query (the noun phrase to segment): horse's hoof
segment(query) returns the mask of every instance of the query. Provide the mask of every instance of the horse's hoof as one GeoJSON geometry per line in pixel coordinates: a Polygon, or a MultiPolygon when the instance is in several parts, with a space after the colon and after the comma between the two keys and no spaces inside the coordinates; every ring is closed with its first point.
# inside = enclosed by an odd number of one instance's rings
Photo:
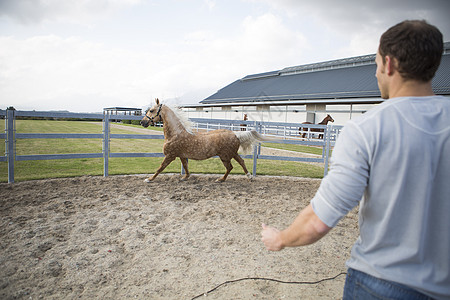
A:
{"type": "Polygon", "coordinates": [[[153,180],[151,180],[148,178],[147,177],[144,181],[144,182],[149,183],[152,181],[153,180]]]}
{"type": "Polygon", "coordinates": [[[221,183],[225,181],[222,179],[218,179],[214,181],[217,183],[221,183]]]}

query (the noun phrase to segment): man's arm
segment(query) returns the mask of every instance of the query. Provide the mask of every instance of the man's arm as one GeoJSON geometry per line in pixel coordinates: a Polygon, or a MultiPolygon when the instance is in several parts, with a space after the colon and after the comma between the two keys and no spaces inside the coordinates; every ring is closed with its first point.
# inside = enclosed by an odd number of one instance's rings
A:
{"type": "Polygon", "coordinates": [[[311,244],[317,241],[327,234],[332,229],[329,227],[319,219],[319,217],[314,213],[311,203],[307,207],[302,210],[291,225],[283,231],[280,231],[272,227],[267,226],[263,223],[261,233],[263,242],[268,250],[273,251],[279,251],[286,247],[296,247],[311,244]]]}

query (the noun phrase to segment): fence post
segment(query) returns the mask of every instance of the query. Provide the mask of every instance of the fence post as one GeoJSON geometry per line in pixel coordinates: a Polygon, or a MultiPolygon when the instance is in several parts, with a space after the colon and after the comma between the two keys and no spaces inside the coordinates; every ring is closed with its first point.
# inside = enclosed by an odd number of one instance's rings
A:
{"type": "Polygon", "coordinates": [[[8,183],[14,183],[14,169],[15,153],[14,149],[15,149],[15,108],[7,108],[6,123],[6,143],[5,147],[7,160],[8,170],[8,183]]]}
{"type": "Polygon", "coordinates": [[[332,127],[334,127],[331,125],[327,125],[326,132],[324,136],[325,140],[325,156],[324,173],[324,177],[326,176],[328,172],[328,168],[330,151],[330,144],[332,127]]]}
{"type": "MultiPolygon", "coordinates": [[[[255,145],[253,148],[253,164],[252,175],[255,176],[256,176],[257,160],[260,149],[260,143],[259,145],[255,145]]],[[[259,134],[261,131],[260,125],[258,121],[255,121],[255,129],[259,134]]]]}
{"type": "Polygon", "coordinates": [[[109,131],[110,127],[109,120],[109,114],[106,110],[106,112],[104,112],[103,123],[103,145],[102,149],[103,151],[104,169],[103,174],[104,172],[104,177],[107,177],[109,174],[109,156],[110,148],[109,150],[110,142],[110,135],[109,131]]]}
{"type": "Polygon", "coordinates": [[[326,148],[327,140],[326,136],[327,138],[328,126],[325,130],[324,128],[323,140],[322,143],[323,141],[322,150],[322,159],[325,159],[326,153],[326,148]]]}

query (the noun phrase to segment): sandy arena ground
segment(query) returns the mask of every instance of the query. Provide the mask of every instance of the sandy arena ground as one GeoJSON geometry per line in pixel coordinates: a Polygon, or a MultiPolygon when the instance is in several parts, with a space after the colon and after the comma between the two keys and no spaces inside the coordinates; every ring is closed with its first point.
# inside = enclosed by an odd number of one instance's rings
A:
{"type": "Polygon", "coordinates": [[[180,181],[180,175],[162,174],[152,183],[143,183],[145,176],[87,177],[34,181],[0,185],[0,299],[191,299],[199,295],[202,299],[339,299],[342,295],[345,276],[315,284],[286,284],[263,279],[247,279],[222,285],[204,297],[204,293],[227,281],[252,277],[302,282],[312,282],[332,277],[346,271],[345,261],[358,234],[356,210],[349,214],[325,237],[314,245],[275,252],[266,251],[260,239],[261,222],[284,229],[295,218],[301,208],[306,206],[320,185],[320,180],[296,178],[258,176],[252,182],[242,175],[231,175],[226,182],[220,184],[213,181],[221,175],[193,175],[187,182],[180,181]]]}

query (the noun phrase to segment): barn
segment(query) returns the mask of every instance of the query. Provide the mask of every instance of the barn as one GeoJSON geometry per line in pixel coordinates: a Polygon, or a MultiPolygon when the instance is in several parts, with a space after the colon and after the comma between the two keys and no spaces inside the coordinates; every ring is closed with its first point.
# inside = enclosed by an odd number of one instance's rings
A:
{"type": "MultiPolygon", "coordinates": [[[[382,102],[375,77],[376,67],[374,54],[367,55],[290,67],[279,70],[248,75],[231,83],[205,99],[194,105],[187,105],[182,108],[188,112],[190,118],[204,118],[242,120],[246,114],[249,121],[272,121],[277,122],[300,123],[306,121],[318,124],[328,114],[332,115],[337,125],[342,125],[348,120],[363,113],[374,106],[382,102]]],[[[444,51],[440,66],[432,82],[434,93],[450,98],[450,42],[445,42],[444,51]]]]}

